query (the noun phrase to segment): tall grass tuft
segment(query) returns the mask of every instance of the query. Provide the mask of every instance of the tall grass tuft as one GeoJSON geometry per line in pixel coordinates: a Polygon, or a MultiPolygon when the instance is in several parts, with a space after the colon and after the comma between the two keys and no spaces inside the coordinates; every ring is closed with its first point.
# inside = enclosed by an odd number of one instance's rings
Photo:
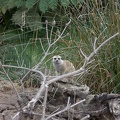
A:
{"type": "MultiPolygon", "coordinates": [[[[79,68],[83,62],[83,58],[80,53],[80,48],[83,50],[86,55],[89,55],[93,49],[93,44],[95,39],[97,39],[97,46],[99,45],[108,38],[119,31],[120,31],[120,3],[118,2],[116,3],[112,0],[113,1],[109,1],[104,5],[101,3],[91,2],[86,5],[88,6],[83,5],[84,13],[80,13],[75,16],[72,16],[72,24],[70,29],[71,37],[71,43],[69,44],[72,49],[72,56],[71,59],[74,63],[77,69],[78,68],[79,68]]],[[[120,36],[118,36],[105,45],[96,56],[92,59],[96,59],[95,60],[88,68],[90,67],[87,74],[83,77],[78,79],[81,83],[85,83],[91,88],[92,92],[98,93],[105,92],[119,93],[120,91],[120,36]]],[[[71,56],[70,52],[69,55],[66,56],[71,56]]]]}

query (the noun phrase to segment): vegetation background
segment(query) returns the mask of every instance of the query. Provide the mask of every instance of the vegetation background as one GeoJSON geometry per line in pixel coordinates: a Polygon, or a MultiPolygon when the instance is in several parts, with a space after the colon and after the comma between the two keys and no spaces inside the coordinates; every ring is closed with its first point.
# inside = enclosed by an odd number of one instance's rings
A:
{"type": "MultiPolygon", "coordinates": [[[[30,68],[37,64],[41,59],[44,54],[42,47],[46,50],[48,47],[48,42],[47,44],[45,21],[47,20],[49,25],[48,29],[49,35],[52,33],[51,37],[53,42],[59,34],[63,29],[66,23],[71,19],[71,23],[65,32],[65,37],[60,39],[50,50],[51,54],[48,54],[42,63],[41,68],[45,68],[49,70],[53,70],[51,62],[52,55],[59,54],[65,59],[69,59],[75,65],[76,69],[80,68],[85,58],[80,54],[80,47],[86,55],[90,53],[93,49],[93,44],[95,39],[97,39],[97,45],[99,45],[108,38],[119,31],[120,31],[120,4],[119,0],[4,0],[0,0],[0,59],[3,64],[11,65],[22,66],[30,68]],[[53,30],[53,24],[55,20],[56,23],[53,30]]],[[[77,80],[88,85],[92,93],[100,93],[104,92],[113,93],[120,93],[120,35],[112,40],[100,50],[100,52],[96,54],[94,62],[92,62],[88,69],[87,74],[83,77],[78,76],[77,80]]],[[[6,70],[14,81],[21,78],[27,72],[24,70],[17,70],[10,68],[6,70]]],[[[2,71],[0,71],[0,80],[6,80],[6,79],[2,71]]]]}

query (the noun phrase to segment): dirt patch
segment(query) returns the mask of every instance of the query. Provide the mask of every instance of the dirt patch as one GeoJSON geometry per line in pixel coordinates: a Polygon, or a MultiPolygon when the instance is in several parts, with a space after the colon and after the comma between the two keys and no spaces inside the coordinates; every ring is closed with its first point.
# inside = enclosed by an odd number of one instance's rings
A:
{"type": "MultiPolygon", "coordinates": [[[[20,110],[20,107],[18,103],[18,97],[10,82],[8,81],[0,81],[0,120],[10,120],[12,116],[14,116],[16,112],[20,110]]],[[[26,88],[24,93],[27,94],[29,94],[32,98],[33,96],[33,92],[36,92],[37,91],[35,87],[34,89],[32,88],[26,88]]],[[[21,90],[20,85],[19,87],[17,83],[13,83],[15,87],[16,88],[18,93],[21,94],[23,93],[23,90],[21,90]]]]}
{"type": "MultiPolygon", "coordinates": [[[[60,83],[55,83],[50,87],[49,87],[47,99],[45,113],[45,117],[47,118],[51,118],[48,120],[79,120],[89,114],[91,120],[105,120],[109,119],[110,120],[114,120],[113,115],[110,113],[108,103],[109,105],[109,100],[112,100],[110,106],[112,110],[115,102],[117,107],[119,106],[119,101],[120,99],[114,99],[116,98],[120,98],[120,95],[107,94],[93,95],[88,94],[88,88],[85,84],[84,86],[78,84],[74,85],[69,83],[58,82],[60,83]],[[65,109],[68,105],[73,105],[74,104],[78,101],[82,100],[85,99],[86,101],[70,109],[55,115],[54,117],[48,117],[52,114],[56,113],[65,109]],[[69,104],[68,103],[68,97],[69,99],[69,104]]],[[[15,83],[13,83],[16,88],[18,93],[19,93],[21,99],[19,99],[15,91],[11,85],[12,84],[8,81],[0,81],[0,120],[11,120],[11,119],[17,112],[21,112],[19,116],[19,118],[15,118],[14,120],[40,120],[42,116],[43,112],[43,105],[44,97],[41,97],[35,105],[35,106],[32,110],[27,113],[24,113],[21,111],[36,94],[39,89],[40,88],[33,88],[31,87],[23,89],[15,83]]]]}

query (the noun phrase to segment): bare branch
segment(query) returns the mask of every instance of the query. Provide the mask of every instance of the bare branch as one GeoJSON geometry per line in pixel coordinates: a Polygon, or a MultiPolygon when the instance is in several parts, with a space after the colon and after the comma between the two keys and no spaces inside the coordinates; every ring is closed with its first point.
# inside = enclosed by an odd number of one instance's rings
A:
{"type": "Polygon", "coordinates": [[[68,96],[67,107],[70,106],[70,96],[69,98],[68,96]]]}
{"type": "Polygon", "coordinates": [[[96,47],[96,43],[99,38],[104,32],[107,28],[107,26],[100,34],[97,39],[97,37],[95,37],[94,46],[93,44],[93,49],[95,52],[96,47]]]}
{"type": "Polygon", "coordinates": [[[45,120],[47,120],[57,115],[70,109],[78,105],[79,104],[83,103],[83,102],[87,100],[84,99],[70,106],[65,107],[63,110],[57,112],[52,115],[48,116],[45,120]]]}
{"type": "Polygon", "coordinates": [[[53,31],[54,27],[56,23],[56,21],[54,19],[52,22],[52,26],[50,34],[50,43],[51,43],[53,31]]]}
{"type": "Polygon", "coordinates": [[[45,21],[46,27],[46,33],[48,45],[50,45],[50,43],[48,33],[48,21],[47,20],[45,21]]]}
{"type": "Polygon", "coordinates": [[[18,98],[20,99],[20,97],[15,86],[14,85],[11,79],[4,68],[4,67],[0,61],[0,65],[3,71],[10,82],[15,91],[18,98]]]}
{"type": "Polygon", "coordinates": [[[62,32],[58,37],[51,45],[54,45],[63,35],[63,34],[68,26],[71,22],[71,18],[70,21],[67,23],[66,23],[65,27],[62,32]]]}
{"type": "Polygon", "coordinates": [[[46,77],[41,71],[33,69],[22,67],[15,66],[9,65],[1,65],[4,67],[14,68],[27,70],[31,72],[35,72],[39,74],[41,77],[42,75],[43,80],[47,79],[46,78],[46,77]]]}
{"type": "Polygon", "coordinates": [[[71,22],[71,18],[70,21],[67,23],[66,24],[67,27],[71,22]]]}
{"type": "MultiPolygon", "coordinates": [[[[44,80],[39,90],[35,96],[28,104],[28,105],[23,108],[24,113],[25,112],[29,109],[31,109],[31,111],[34,107],[36,103],[41,96],[45,90],[46,86],[45,88],[46,84],[47,86],[54,82],[55,82],[63,78],[74,75],[79,73],[80,75],[80,72],[82,76],[83,75],[85,71],[86,66],[88,65],[90,60],[101,48],[102,47],[108,42],[112,39],[116,37],[116,36],[120,34],[118,33],[114,34],[114,35],[110,37],[98,46],[85,60],[82,67],[79,69],[75,71],[59,76],[56,76],[58,77],[52,79],[48,81],[46,81],[46,77],[42,77],[44,78],[44,80]]],[[[55,116],[56,115],[57,115],[75,106],[85,101],[85,99],[83,100],[78,102],[70,106],[69,105],[64,109],[46,118],[46,120],[55,116]]],[[[60,38],[62,35],[59,36],[59,37],[60,38]]],[[[56,42],[55,40],[54,43],[56,42]]],[[[34,69],[31,70],[34,70],[35,71],[34,69]]],[[[37,69],[36,71],[37,72],[37,69]]]]}
{"type": "Polygon", "coordinates": [[[81,48],[80,47],[80,51],[82,55],[83,55],[86,60],[87,58],[87,57],[83,52],[81,48]]]}
{"type": "Polygon", "coordinates": [[[42,43],[41,38],[39,38],[40,44],[42,49],[45,55],[45,50],[42,43]]]}
{"type": "Polygon", "coordinates": [[[86,58],[84,64],[82,67],[85,67],[90,59],[98,52],[101,48],[102,47],[108,42],[115,37],[120,34],[119,32],[110,37],[98,46],[89,56],[88,58],[87,56],[87,60],[86,58]]]}
{"type": "Polygon", "coordinates": [[[17,112],[12,118],[12,120],[19,120],[19,118],[20,112],[17,112]]]}
{"type": "MultiPolygon", "coordinates": [[[[95,52],[97,53],[100,49],[100,48],[106,44],[108,42],[115,37],[120,34],[119,32],[110,37],[106,40],[97,48],[96,48],[95,52]]],[[[90,58],[95,54],[91,53],[90,58]],[[92,56],[92,54],[93,54],[93,55],[92,56]]]]}
{"type": "Polygon", "coordinates": [[[96,48],[96,43],[98,39],[97,38],[96,36],[95,38],[94,44],[93,47],[94,52],[96,48]]]}
{"type": "Polygon", "coordinates": [[[45,94],[44,98],[43,107],[42,119],[40,120],[45,120],[45,115],[46,105],[48,94],[48,86],[44,86],[46,87],[45,94]]]}
{"type": "Polygon", "coordinates": [[[45,82],[46,81],[43,81],[41,86],[34,98],[32,98],[32,99],[28,104],[28,105],[23,108],[24,113],[25,112],[29,110],[27,109],[31,109],[31,111],[34,107],[36,103],[40,97],[40,95],[41,97],[43,93],[45,90],[45,85],[46,87],[45,82]]]}
{"type": "Polygon", "coordinates": [[[89,117],[90,119],[90,115],[87,115],[80,120],[88,120],[89,117]]]}
{"type": "MultiPolygon", "coordinates": [[[[46,39],[48,40],[48,44],[49,44],[47,49],[44,54],[44,55],[41,59],[39,63],[32,68],[32,69],[36,69],[41,65],[44,60],[49,54],[50,49],[62,36],[69,24],[70,24],[71,20],[70,18],[70,20],[65,26],[65,27],[62,32],[54,42],[52,44],[49,40],[49,38],[46,39]]],[[[24,75],[24,76],[21,81],[22,81],[29,75],[30,71],[28,72],[24,75]]],[[[48,38],[48,28],[47,27],[48,21],[46,21],[46,28],[47,36],[48,38]]],[[[52,30],[51,29],[51,31],[52,31],[52,30]]]]}

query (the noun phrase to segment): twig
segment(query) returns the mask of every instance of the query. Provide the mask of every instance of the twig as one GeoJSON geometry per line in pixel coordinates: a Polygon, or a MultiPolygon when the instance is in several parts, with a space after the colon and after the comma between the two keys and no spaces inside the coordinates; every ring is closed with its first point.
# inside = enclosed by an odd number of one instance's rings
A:
{"type": "MultiPolygon", "coordinates": [[[[58,37],[53,43],[50,43],[48,36],[48,30],[46,30],[47,34],[47,39],[49,44],[47,49],[44,54],[44,55],[38,64],[33,67],[32,69],[36,69],[41,65],[44,60],[49,54],[50,49],[62,36],[69,24],[70,24],[71,20],[70,18],[70,20],[65,26],[65,27],[62,32],[58,37]]],[[[21,81],[22,81],[29,75],[30,71],[28,71],[24,76],[21,81]]],[[[47,25],[47,20],[46,22],[46,27],[47,25]]],[[[47,26],[46,29],[48,29],[47,26]]]]}
{"type": "Polygon", "coordinates": [[[88,120],[89,117],[90,119],[90,115],[87,115],[80,120],[88,120]]]}
{"type": "Polygon", "coordinates": [[[91,14],[83,14],[81,15],[80,15],[76,18],[79,19],[81,17],[88,16],[91,14]]]}
{"type": "Polygon", "coordinates": [[[49,21],[45,20],[46,28],[46,33],[48,45],[50,45],[50,43],[48,35],[48,22],[49,21]]]}
{"type": "Polygon", "coordinates": [[[45,55],[45,50],[42,43],[41,38],[39,38],[40,44],[42,49],[45,55]]]}
{"type": "Polygon", "coordinates": [[[58,37],[52,44],[51,42],[51,46],[55,44],[62,36],[68,26],[71,22],[71,18],[70,21],[67,23],[66,23],[65,27],[62,32],[58,37]]]}
{"type": "MultiPolygon", "coordinates": [[[[80,74],[84,74],[83,70],[84,72],[86,67],[86,66],[89,62],[89,61],[101,48],[102,47],[108,42],[112,39],[116,37],[116,36],[120,34],[118,33],[114,34],[114,35],[110,37],[102,43],[100,43],[102,44],[98,46],[87,58],[86,60],[85,58],[85,60],[82,67],[79,69],[75,71],[62,75],[52,79],[53,80],[45,81],[47,80],[43,81],[43,82],[39,90],[35,96],[28,104],[28,105],[23,108],[24,111],[27,111],[27,109],[33,109],[36,103],[43,93],[45,89],[45,86],[57,81],[65,77],[71,76],[75,74],[82,73],[80,74]]],[[[46,118],[46,120],[58,114],[60,114],[60,113],[65,111],[69,109],[67,108],[63,109],[63,110],[56,113],[46,118]]],[[[71,104],[70,108],[75,106],[76,104],[72,105],[71,104]]],[[[81,100],[79,104],[82,102],[81,100]]]]}
{"type": "Polygon", "coordinates": [[[66,25],[59,37],[52,43],[49,45],[45,53],[45,54],[39,63],[35,66],[32,68],[37,69],[39,67],[48,54],[50,49],[62,36],[69,24],[70,24],[71,20],[70,18],[70,20],[66,25]]]}
{"type": "Polygon", "coordinates": [[[42,95],[45,90],[45,84],[46,86],[45,81],[43,81],[41,86],[37,93],[36,94],[34,98],[32,98],[32,99],[28,104],[28,105],[23,108],[24,113],[25,112],[29,110],[27,109],[31,110],[30,109],[32,110],[34,107],[36,103],[40,97],[41,95],[42,97],[42,95]]]}
{"type": "Polygon", "coordinates": [[[54,27],[56,23],[56,21],[54,19],[52,22],[52,26],[50,34],[50,43],[51,45],[51,41],[53,32],[54,27]]]}
{"type": "Polygon", "coordinates": [[[83,66],[84,69],[90,59],[99,51],[101,47],[102,47],[108,42],[115,37],[120,34],[119,32],[110,37],[98,46],[89,56],[88,58],[87,56],[87,60],[86,58],[83,66]]]}
{"type": "Polygon", "coordinates": [[[118,33],[115,34],[103,42],[99,47],[95,49],[96,50],[92,52],[87,58],[88,59],[85,59],[83,66],[79,69],[75,71],[65,74],[64,74],[60,76],[56,76],[58,77],[51,79],[53,80],[46,81],[46,83],[42,84],[40,90],[39,90],[34,98],[36,99],[36,102],[39,98],[39,96],[40,98],[42,94],[45,89],[45,84],[48,85],[53,83],[63,78],[71,76],[79,73],[80,75],[80,73],[83,74],[84,74],[85,68],[91,58],[99,51],[102,46],[103,46],[109,41],[113,38],[117,36],[118,35],[120,34],[118,33]]]}
{"type": "MultiPolygon", "coordinates": [[[[100,48],[106,44],[108,42],[115,37],[120,34],[119,32],[110,37],[106,40],[100,45],[98,46],[100,47],[96,48],[96,50],[94,51],[98,52],[100,48]]],[[[94,56],[93,55],[92,56],[93,52],[90,57],[94,56]]]]}
{"type": "Polygon", "coordinates": [[[96,48],[96,43],[98,39],[97,38],[96,36],[95,38],[94,44],[93,47],[94,52],[96,48]]]}
{"type": "Polygon", "coordinates": [[[82,55],[83,55],[86,60],[87,58],[87,57],[83,52],[81,48],[80,47],[80,51],[82,55]]]}
{"type": "Polygon", "coordinates": [[[46,87],[45,94],[44,98],[43,107],[42,119],[40,120],[45,120],[45,117],[46,113],[45,115],[46,105],[48,94],[48,86],[44,86],[46,87]]]}
{"type": "Polygon", "coordinates": [[[79,104],[83,103],[83,102],[87,100],[84,99],[70,106],[65,107],[63,110],[57,112],[52,115],[48,116],[45,120],[47,120],[57,115],[70,109],[74,107],[79,104]]]}
{"type": "Polygon", "coordinates": [[[17,112],[12,118],[12,120],[19,120],[19,118],[20,112],[17,112]]]}
{"type": "Polygon", "coordinates": [[[3,71],[10,82],[15,91],[18,98],[20,99],[20,95],[18,93],[16,88],[13,83],[11,79],[4,68],[4,67],[0,61],[0,65],[3,71]]]}
{"type": "Polygon", "coordinates": [[[94,45],[93,46],[93,50],[97,49],[96,48],[96,43],[97,41],[107,28],[106,26],[105,28],[100,34],[98,37],[99,38],[95,37],[94,45]]]}
{"type": "Polygon", "coordinates": [[[70,106],[70,96],[69,98],[68,96],[67,107],[70,106]]]}
{"type": "Polygon", "coordinates": [[[27,70],[31,72],[35,72],[39,74],[41,77],[42,75],[43,80],[47,79],[46,78],[46,77],[41,71],[37,70],[24,67],[15,66],[9,65],[2,65],[3,67],[14,68],[27,70]]]}

